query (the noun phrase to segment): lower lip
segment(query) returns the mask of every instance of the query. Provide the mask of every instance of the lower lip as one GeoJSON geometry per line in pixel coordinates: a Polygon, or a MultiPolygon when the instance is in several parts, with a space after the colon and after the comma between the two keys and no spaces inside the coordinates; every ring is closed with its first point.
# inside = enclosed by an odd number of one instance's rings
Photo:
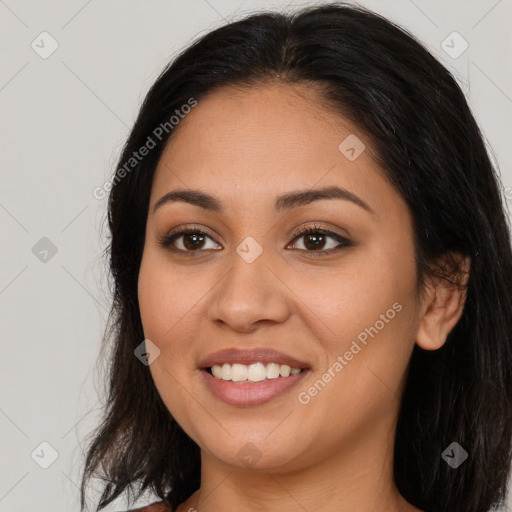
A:
{"type": "Polygon", "coordinates": [[[300,382],[308,372],[308,370],[302,370],[299,374],[286,377],[280,377],[254,383],[247,381],[238,382],[226,381],[215,377],[205,370],[201,371],[207,386],[212,393],[220,399],[231,405],[244,406],[258,405],[263,404],[284,393],[300,382]]]}

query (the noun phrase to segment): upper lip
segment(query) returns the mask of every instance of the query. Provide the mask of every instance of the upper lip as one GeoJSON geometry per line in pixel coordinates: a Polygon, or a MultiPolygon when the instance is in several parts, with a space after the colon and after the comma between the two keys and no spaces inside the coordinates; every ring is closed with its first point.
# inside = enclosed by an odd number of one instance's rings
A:
{"type": "Polygon", "coordinates": [[[306,369],[310,366],[305,362],[273,349],[265,348],[256,348],[248,350],[243,350],[235,348],[228,348],[211,354],[200,361],[198,366],[202,369],[214,366],[221,366],[226,363],[231,364],[235,363],[249,365],[257,362],[261,362],[265,364],[271,363],[275,363],[283,365],[287,365],[293,368],[299,368],[306,369]]]}

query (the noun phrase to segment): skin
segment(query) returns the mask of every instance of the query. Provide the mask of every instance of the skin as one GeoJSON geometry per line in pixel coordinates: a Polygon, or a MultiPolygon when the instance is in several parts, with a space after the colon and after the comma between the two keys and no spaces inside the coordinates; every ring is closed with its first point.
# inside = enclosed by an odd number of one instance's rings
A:
{"type": "MultiPolygon", "coordinates": [[[[428,281],[424,294],[417,298],[412,222],[408,207],[373,160],[370,142],[352,124],[319,101],[318,91],[311,87],[273,83],[241,90],[222,88],[203,99],[180,123],[165,148],[154,176],[139,283],[139,303],[145,337],[159,347],[160,354],[149,367],[156,386],[171,414],[201,449],[201,488],[179,507],[177,512],[200,511],[236,510],[282,512],[301,510],[330,512],[419,511],[399,494],[392,477],[394,433],[407,366],[415,343],[430,351],[441,347],[462,313],[463,296],[442,282],[428,281]],[[211,353],[229,347],[250,348],[271,347],[310,363],[311,373],[296,387],[262,405],[246,407],[230,406],[211,394],[204,383],[197,363],[211,353]],[[307,404],[299,403],[298,393],[306,390],[328,370],[364,329],[374,325],[397,302],[403,307],[335,377],[307,404]],[[278,213],[274,211],[274,198],[286,192],[332,186],[343,187],[366,202],[374,214],[348,200],[325,199],[278,213]],[[293,229],[315,224],[348,238],[353,245],[322,255],[315,254],[307,235],[293,240],[293,229]],[[226,208],[221,214],[184,202],[165,203],[153,213],[154,203],[171,190],[191,188],[215,195],[226,208]],[[196,253],[189,255],[160,246],[157,240],[175,227],[196,224],[209,233],[201,250],[183,246],[185,236],[175,240],[174,247],[196,253]],[[367,147],[355,161],[348,160],[337,147],[350,134],[355,134],[367,147]],[[251,264],[238,255],[236,247],[249,235],[264,249],[251,264]],[[249,468],[236,455],[249,441],[255,445],[261,458],[249,468]]],[[[337,240],[326,238],[324,249],[339,246],[337,240]]]]}

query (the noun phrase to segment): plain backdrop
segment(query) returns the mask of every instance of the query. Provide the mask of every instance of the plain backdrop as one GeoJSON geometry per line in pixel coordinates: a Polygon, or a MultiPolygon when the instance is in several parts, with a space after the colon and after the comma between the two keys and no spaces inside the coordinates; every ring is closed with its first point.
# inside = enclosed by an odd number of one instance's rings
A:
{"type": "MultiPolygon", "coordinates": [[[[100,0],[44,1],[0,0],[0,128],[1,179],[0,194],[1,257],[0,266],[1,355],[0,360],[0,512],[50,512],[79,510],[78,491],[82,467],[85,437],[99,422],[98,398],[104,387],[96,362],[110,299],[105,267],[101,254],[106,244],[102,228],[107,200],[96,200],[92,191],[108,179],[146,91],[171,57],[201,34],[256,9],[302,7],[313,2],[210,0],[100,0]]],[[[512,199],[511,143],[512,109],[511,32],[512,0],[376,0],[359,2],[410,29],[454,73],[463,88],[500,170],[507,197],[512,199]],[[451,55],[444,50],[442,42],[458,31],[451,55]]],[[[123,510],[124,501],[120,500],[107,511],[123,510]]],[[[141,505],[155,500],[147,496],[141,505]]]]}

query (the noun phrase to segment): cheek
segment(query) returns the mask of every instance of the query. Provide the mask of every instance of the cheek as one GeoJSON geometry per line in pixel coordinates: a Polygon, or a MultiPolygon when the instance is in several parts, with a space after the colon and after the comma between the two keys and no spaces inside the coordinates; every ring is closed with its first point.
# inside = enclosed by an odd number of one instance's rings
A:
{"type": "MultiPolygon", "coordinates": [[[[153,361],[149,367],[155,386],[167,408],[179,424],[189,425],[193,423],[190,413],[190,370],[194,363],[194,353],[191,349],[191,338],[201,304],[200,299],[203,294],[183,278],[183,274],[173,271],[172,266],[158,255],[153,255],[149,252],[144,255],[139,273],[138,288],[138,298],[141,317],[145,338],[150,339],[160,350],[159,356],[153,361]]],[[[202,411],[195,410],[196,415],[202,411]]]]}
{"type": "Polygon", "coordinates": [[[204,294],[203,286],[189,278],[185,278],[183,273],[176,270],[165,257],[148,252],[144,254],[141,264],[138,282],[138,299],[142,323],[146,337],[162,344],[176,336],[180,332],[182,320],[193,314],[200,305],[201,298],[204,294]]]}
{"type": "Polygon", "coordinates": [[[156,386],[163,395],[165,402],[172,412],[190,397],[183,390],[189,386],[190,379],[197,378],[196,365],[198,357],[198,334],[206,316],[206,302],[208,294],[215,282],[213,273],[184,272],[171,263],[165,254],[148,251],[143,257],[139,274],[138,289],[138,296],[141,319],[145,337],[153,342],[160,351],[159,357],[149,366],[156,386]]]}
{"type": "Polygon", "coordinates": [[[171,323],[172,311],[174,311],[177,304],[173,304],[175,295],[172,291],[165,268],[161,268],[148,260],[143,258],[139,274],[138,287],[138,297],[140,313],[145,336],[155,342],[161,341],[164,334],[172,325],[171,323]]]}
{"type": "MultiPolygon", "coordinates": [[[[372,396],[377,392],[389,393],[388,389],[397,390],[413,348],[416,322],[416,303],[414,293],[416,281],[416,269],[412,250],[398,254],[388,249],[384,251],[367,251],[366,257],[347,262],[346,271],[338,272],[334,278],[320,280],[311,288],[307,305],[314,314],[309,314],[312,330],[317,333],[325,353],[320,372],[328,371],[344,377],[333,379],[339,384],[332,387],[333,393],[331,397],[336,400],[351,401],[349,394],[353,393],[361,398],[372,396]]],[[[297,294],[306,297],[306,288],[297,294]]]]}
{"type": "Polygon", "coordinates": [[[348,264],[345,269],[319,277],[313,280],[302,277],[293,283],[294,291],[304,304],[302,308],[304,318],[308,316],[314,325],[310,326],[318,338],[328,345],[330,350],[341,350],[362,332],[377,324],[379,335],[384,332],[397,334],[397,323],[402,324],[394,320],[405,317],[403,311],[410,309],[413,296],[410,291],[414,289],[414,268],[407,269],[402,265],[398,266],[381,258],[378,265],[369,265],[368,260],[363,264],[348,264]]]}

